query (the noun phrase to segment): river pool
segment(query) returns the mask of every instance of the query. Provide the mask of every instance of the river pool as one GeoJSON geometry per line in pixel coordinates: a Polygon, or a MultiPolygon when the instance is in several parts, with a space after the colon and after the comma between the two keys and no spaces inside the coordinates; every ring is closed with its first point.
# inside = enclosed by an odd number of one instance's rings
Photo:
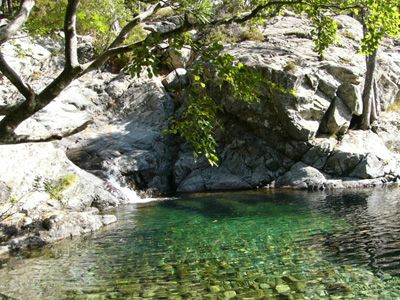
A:
{"type": "Polygon", "coordinates": [[[15,257],[0,265],[0,293],[18,299],[263,299],[400,299],[400,189],[320,193],[288,191],[221,193],[186,195],[168,200],[128,205],[116,210],[119,222],[90,235],[63,241],[39,250],[15,257]]]}

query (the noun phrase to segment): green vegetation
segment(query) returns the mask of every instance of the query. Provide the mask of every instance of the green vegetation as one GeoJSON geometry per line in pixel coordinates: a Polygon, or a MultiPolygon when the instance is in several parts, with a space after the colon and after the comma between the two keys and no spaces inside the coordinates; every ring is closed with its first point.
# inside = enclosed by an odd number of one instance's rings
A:
{"type": "Polygon", "coordinates": [[[34,0],[22,0],[20,12],[10,24],[0,29],[0,45],[12,38],[16,30],[24,24],[31,33],[42,35],[64,30],[66,63],[63,72],[43,90],[37,92],[28,85],[11,70],[0,54],[0,70],[18,89],[26,100],[19,104],[0,121],[0,139],[2,143],[13,143],[26,141],[23,137],[16,135],[14,131],[19,124],[46,106],[66,87],[74,80],[110,61],[138,76],[145,69],[150,76],[156,75],[159,67],[163,62],[157,50],[157,44],[168,43],[169,49],[178,52],[184,46],[191,46],[198,62],[203,61],[214,65],[205,69],[200,62],[190,70],[191,76],[190,96],[181,120],[172,124],[171,132],[178,133],[193,144],[196,155],[205,155],[211,163],[215,164],[216,147],[214,135],[214,126],[218,126],[218,121],[212,120],[220,110],[218,102],[208,92],[214,87],[230,90],[234,98],[247,102],[256,101],[259,85],[274,86],[262,81],[256,69],[245,67],[239,62],[223,53],[222,42],[248,39],[262,42],[264,38],[258,30],[257,25],[286,10],[304,14],[309,18],[314,28],[312,32],[316,51],[322,60],[325,49],[335,42],[338,26],[334,19],[335,14],[350,13],[357,16],[364,26],[364,36],[361,42],[361,49],[367,56],[367,73],[363,95],[364,103],[363,117],[358,127],[366,130],[377,117],[376,106],[371,96],[373,85],[376,55],[379,45],[385,36],[395,36],[399,34],[400,17],[398,1],[358,0],[335,1],[337,0],[285,1],[244,0],[236,1],[184,0],[154,4],[146,2],[117,0],[113,1],[102,0],[92,1],[66,0],[38,0],[35,5],[34,0]],[[79,64],[76,53],[77,34],[91,34],[95,39],[97,57],[89,64],[79,64]],[[154,22],[166,21],[173,15],[181,20],[175,26],[160,30],[160,24],[154,27],[154,22]],[[241,35],[231,35],[226,29],[233,24],[240,24],[246,26],[241,35]],[[205,132],[200,133],[197,128],[205,132]]]}
{"type": "Polygon", "coordinates": [[[285,71],[287,72],[291,72],[295,71],[298,67],[298,66],[295,61],[289,61],[284,68],[285,71]]]}
{"type": "Polygon", "coordinates": [[[342,33],[344,37],[354,40],[357,40],[357,38],[354,33],[353,33],[349,31],[345,31],[342,33]]]}
{"type": "Polygon", "coordinates": [[[393,103],[388,107],[387,111],[394,112],[400,111],[400,101],[397,101],[393,103]]]}
{"type": "Polygon", "coordinates": [[[44,189],[50,196],[53,199],[62,202],[62,196],[63,192],[73,184],[77,179],[76,175],[72,174],[63,177],[58,180],[54,181],[45,180],[43,183],[44,189]]]}
{"type": "Polygon", "coordinates": [[[242,32],[240,34],[240,40],[242,41],[246,41],[246,40],[258,42],[263,42],[265,39],[263,34],[258,27],[254,26],[249,26],[251,27],[244,28],[242,32]]]}
{"type": "Polygon", "coordinates": [[[35,191],[42,191],[48,193],[50,196],[50,198],[61,202],[62,203],[63,192],[77,181],[77,176],[74,174],[68,174],[56,180],[44,179],[41,177],[36,177],[35,180],[33,187],[35,191]]]}
{"type": "Polygon", "coordinates": [[[186,104],[186,108],[182,116],[177,119],[171,119],[170,129],[167,133],[178,134],[193,145],[195,157],[204,155],[212,166],[218,165],[217,148],[217,144],[214,135],[214,130],[220,125],[218,121],[218,113],[222,111],[219,98],[223,90],[229,89],[232,96],[245,102],[250,103],[259,100],[258,95],[261,86],[265,81],[261,73],[255,69],[250,68],[235,60],[233,56],[222,52],[223,48],[220,43],[215,43],[206,47],[203,51],[202,56],[207,64],[200,62],[194,65],[191,69],[191,79],[190,90],[186,104]],[[221,92],[216,93],[215,89],[221,92]],[[209,92],[214,89],[213,93],[209,92]]]}
{"type": "Polygon", "coordinates": [[[323,59],[324,52],[327,47],[332,44],[337,40],[336,34],[337,34],[338,25],[331,15],[322,12],[317,10],[313,12],[309,12],[309,16],[311,21],[315,28],[312,31],[313,38],[315,45],[315,50],[318,54],[321,60],[323,59]]]}

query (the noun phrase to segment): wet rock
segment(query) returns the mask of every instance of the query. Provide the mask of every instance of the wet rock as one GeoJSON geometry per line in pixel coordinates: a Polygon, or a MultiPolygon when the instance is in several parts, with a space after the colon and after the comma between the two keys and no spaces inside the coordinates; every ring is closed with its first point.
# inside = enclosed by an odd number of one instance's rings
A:
{"type": "Polygon", "coordinates": [[[261,283],[260,286],[261,289],[270,289],[271,288],[269,284],[263,283],[261,283]]]}
{"type": "Polygon", "coordinates": [[[155,292],[152,290],[147,289],[142,292],[142,297],[147,298],[153,298],[155,296],[155,292]]]}
{"type": "Polygon", "coordinates": [[[102,215],[102,221],[103,225],[107,225],[117,222],[117,217],[113,215],[102,215]]]}
{"type": "Polygon", "coordinates": [[[298,279],[294,277],[289,275],[290,276],[286,276],[282,277],[282,280],[288,284],[292,290],[299,292],[304,292],[306,288],[307,285],[306,282],[298,280],[298,279]]]}
{"type": "Polygon", "coordinates": [[[326,291],[327,291],[329,295],[345,295],[351,293],[352,289],[348,286],[344,284],[338,283],[334,284],[331,284],[326,287],[326,291]]]}
{"type": "Polygon", "coordinates": [[[289,187],[301,189],[307,189],[314,186],[319,186],[323,187],[326,181],[325,176],[321,172],[316,169],[301,162],[299,162],[292,166],[290,170],[282,176],[277,179],[275,185],[277,187],[289,187]]]}

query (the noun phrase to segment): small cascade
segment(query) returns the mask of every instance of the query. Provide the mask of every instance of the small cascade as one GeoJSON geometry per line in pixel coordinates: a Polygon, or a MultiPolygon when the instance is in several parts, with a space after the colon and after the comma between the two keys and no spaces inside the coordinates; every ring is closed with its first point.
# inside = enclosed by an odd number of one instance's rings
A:
{"type": "Polygon", "coordinates": [[[123,185],[117,178],[117,177],[110,174],[109,175],[107,181],[113,188],[122,194],[122,196],[128,200],[128,203],[138,203],[142,202],[142,200],[136,191],[128,187],[123,185]]]}
{"type": "Polygon", "coordinates": [[[113,189],[117,191],[121,196],[127,200],[127,203],[133,204],[136,203],[146,203],[158,200],[160,200],[161,199],[146,197],[145,195],[141,196],[133,189],[129,187],[129,186],[125,181],[124,177],[122,176],[118,170],[110,169],[108,173],[107,174],[107,181],[113,189]]]}

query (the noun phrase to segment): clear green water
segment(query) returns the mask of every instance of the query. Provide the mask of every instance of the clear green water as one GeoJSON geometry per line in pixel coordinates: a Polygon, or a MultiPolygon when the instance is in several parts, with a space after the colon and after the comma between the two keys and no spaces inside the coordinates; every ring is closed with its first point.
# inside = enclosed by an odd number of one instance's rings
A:
{"type": "Polygon", "coordinates": [[[400,299],[400,203],[397,197],[399,190],[385,191],[375,191],[340,194],[289,192],[249,192],[193,195],[173,200],[126,206],[117,211],[120,222],[92,235],[59,243],[48,248],[11,259],[0,267],[0,293],[19,299],[270,299],[400,299]]]}

